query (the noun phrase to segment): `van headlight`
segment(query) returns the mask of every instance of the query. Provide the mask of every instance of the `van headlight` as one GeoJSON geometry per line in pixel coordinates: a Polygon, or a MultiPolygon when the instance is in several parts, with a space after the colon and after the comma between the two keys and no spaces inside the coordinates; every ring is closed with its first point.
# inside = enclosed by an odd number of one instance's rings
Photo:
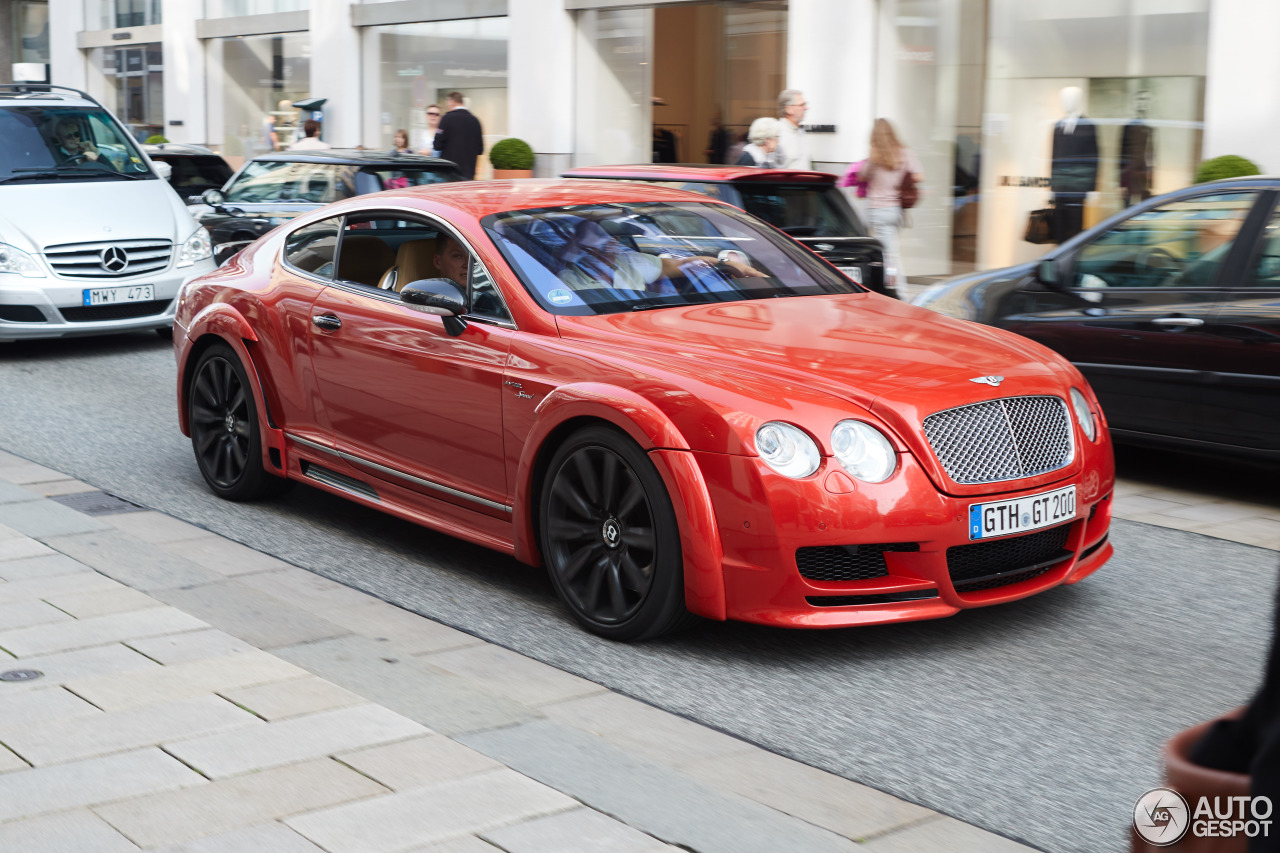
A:
{"type": "Polygon", "coordinates": [[[179,252],[177,267],[185,267],[212,256],[212,245],[208,231],[203,227],[199,227],[184,243],[179,252]]]}
{"type": "Polygon", "coordinates": [[[815,441],[799,428],[784,422],[768,422],[757,429],[755,436],[756,449],[761,459],[772,469],[785,476],[797,479],[806,477],[817,471],[821,461],[821,456],[815,441]]]}
{"type": "Polygon", "coordinates": [[[30,254],[11,245],[0,243],[0,274],[6,273],[21,275],[25,277],[43,277],[45,274],[38,261],[30,254]]]}
{"type": "Polygon", "coordinates": [[[832,431],[831,440],[834,455],[848,473],[859,480],[870,483],[878,483],[886,480],[896,471],[897,457],[892,444],[882,432],[869,424],[855,420],[845,420],[836,424],[832,431]]]}
{"type": "Polygon", "coordinates": [[[1069,394],[1075,415],[1083,431],[1090,441],[1095,441],[1098,433],[1096,419],[1088,402],[1083,393],[1073,386],[1069,394]]]}

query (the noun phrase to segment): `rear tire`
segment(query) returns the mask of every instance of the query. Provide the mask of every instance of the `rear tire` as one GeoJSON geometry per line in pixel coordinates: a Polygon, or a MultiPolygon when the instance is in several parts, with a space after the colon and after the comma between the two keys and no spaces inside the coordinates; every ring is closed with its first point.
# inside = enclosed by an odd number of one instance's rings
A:
{"type": "Polygon", "coordinates": [[[197,362],[187,401],[191,440],[199,468],[207,484],[219,497],[234,501],[247,501],[280,493],[292,483],[267,472],[263,466],[261,432],[256,405],[247,375],[237,355],[228,345],[219,343],[205,350],[197,362]]]}
{"type": "Polygon", "coordinates": [[[620,641],[646,640],[684,628],[699,620],[685,609],[684,573],[678,526],[671,500],[658,472],[643,450],[625,434],[608,426],[590,426],[573,433],[553,454],[542,488],[539,517],[542,551],[553,585],[577,621],[588,630],[603,637],[620,641]]]}

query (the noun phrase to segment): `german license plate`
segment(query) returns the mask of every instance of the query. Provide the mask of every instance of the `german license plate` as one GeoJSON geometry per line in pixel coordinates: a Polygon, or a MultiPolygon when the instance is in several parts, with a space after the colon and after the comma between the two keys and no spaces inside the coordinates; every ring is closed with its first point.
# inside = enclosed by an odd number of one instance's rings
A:
{"type": "Polygon", "coordinates": [[[848,267],[840,267],[839,269],[852,280],[858,284],[863,284],[863,278],[861,267],[853,266],[848,267]]]}
{"type": "Polygon", "coordinates": [[[120,287],[87,289],[83,291],[83,305],[88,306],[105,305],[136,301],[149,301],[154,299],[154,286],[149,284],[120,287]]]}
{"type": "Polygon", "coordinates": [[[1076,517],[1076,486],[1071,486],[1036,495],[1001,501],[969,505],[969,535],[971,540],[983,539],[1022,533],[1062,523],[1076,517]]]}

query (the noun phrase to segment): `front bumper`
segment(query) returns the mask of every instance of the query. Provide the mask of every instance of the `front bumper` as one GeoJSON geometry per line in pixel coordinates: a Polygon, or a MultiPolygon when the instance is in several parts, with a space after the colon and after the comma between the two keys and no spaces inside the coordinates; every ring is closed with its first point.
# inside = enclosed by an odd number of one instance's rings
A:
{"type": "Polygon", "coordinates": [[[900,470],[884,484],[868,485],[849,479],[837,461],[826,457],[817,475],[794,481],[772,472],[758,458],[706,453],[695,454],[708,486],[723,548],[723,572],[728,619],[795,627],[836,627],[941,618],[963,610],[1016,600],[1062,584],[1076,583],[1100,567],[1113,553],[1108,540],[1114,472],[1110,446],[1104,443],[1086,448],[1083,461],[1058,480],[1029,489],[1010,488],[1018,483],[995,484],[988,495],[955,497],[942,493],[909,454],[900,455],[900,470]],[[974,543],[969,537],[969,508],[972,504],[1034,495],[1071,485],[1077,488],[1076,518],[1059,526],[974,543]],[[818,580],[807,563],[803,575],[796,555],[801,548],[843,556],[848,545],[864,546],[857,553],[871,556],[872,571],[858,571],[859,579],[818,580]],[[1014,546],[996,544],[1030,536],[1014,546]],[[963,551],[948,550],[977,545],[963,551]]]}
{"type": "Polygon", "coordinates": [[[8,274],[0,275],[0,341],[97,335],[162,328],[172,325],[178,292],[184,283],[217,268],[212,258],[199,261],[187,267],[172,267],[161,272],[108,281],[67,279],[57,277],[31,278],[8,274]],[[154,299],[136,304],[128,302],[86,308],[83,304],[84,291],[92,288],[152,284],[154,299]]]}

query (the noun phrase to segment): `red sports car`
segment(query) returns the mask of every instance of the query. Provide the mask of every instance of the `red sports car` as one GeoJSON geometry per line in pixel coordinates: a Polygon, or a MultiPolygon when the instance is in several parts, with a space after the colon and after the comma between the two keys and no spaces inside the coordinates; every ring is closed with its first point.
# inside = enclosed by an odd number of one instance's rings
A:
{"type": "Polygon", "coordinates": [[[214,492],[233,501],[259,497],[294,479],[548,568],[556,589],[581,625],[608,638],[634,640],[657,636],[699,617],[805,627],[830,627],[943,617],[962,609],[1010,601],[1086,577],[1107,560],[1114,458],[1102,414],[1088,383],[1067,361],[1024,337],[943,316],[866,291],[781,233],[733,206],[674,189],[614,182],[530,180],[442,185],[356,197],[301,216],[182,290],[177,311],[178,405],[200,469],[214,492]]]}

